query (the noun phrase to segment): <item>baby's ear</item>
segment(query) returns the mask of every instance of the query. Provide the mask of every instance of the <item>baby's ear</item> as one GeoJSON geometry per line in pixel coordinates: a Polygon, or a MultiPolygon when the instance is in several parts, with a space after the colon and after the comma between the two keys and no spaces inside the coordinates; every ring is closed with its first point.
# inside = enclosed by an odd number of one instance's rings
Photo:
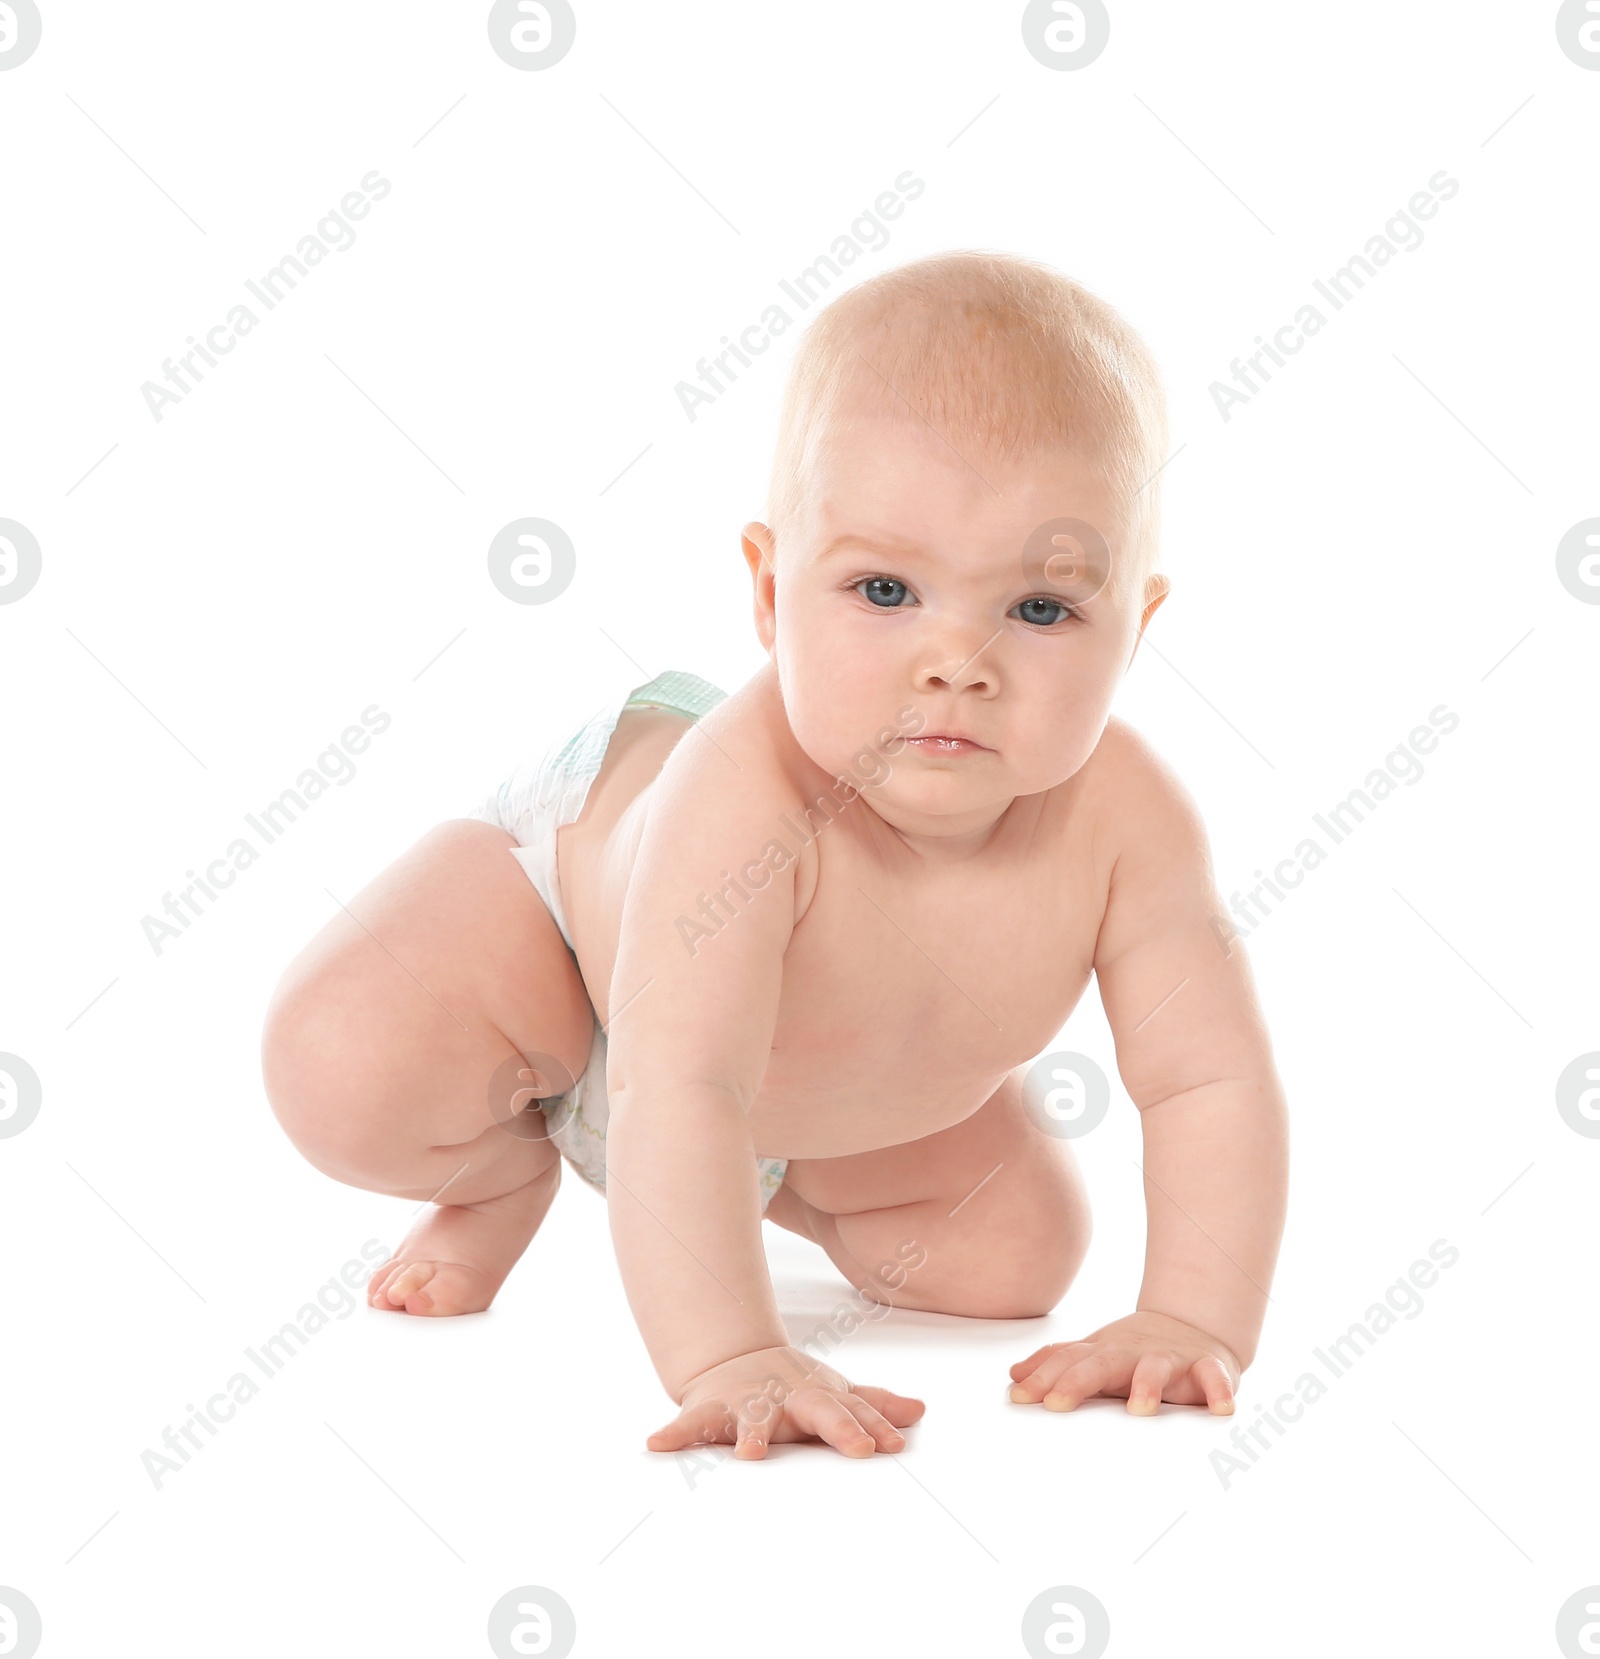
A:
{"type": "Polygon", "coordinates": [[[1151,574],[1145,585],[1144,605],[1141,626],[1142,631],[1171,590],[1170,578],[1164,573],[1151,574]]]}
{"type": "Polygon", "coordinates": [[[1170,579],[1163,573],[1154,573],[1146,580],[1144,592],[1144,603],[1140,626],[1124,668],[1124,673],[1131,666],[1149,622],[1170,591],[1171,586],[1170,579]]]}
{"type": "Polygon", "coordinates": [[[775,542],[770,528],[757,520],[744,525],[741,537],[741,547],[753,581],[754,618],[759,639],[764,650],[771,652],[775,638],[775,542]]]}
{"type": "Polygon", "coordinates": [[[775,544],[773,535],[769,527],[759,521],[751,521],[744,526],[741,533],[742,550],[748,566],[755,576],[759,561],[764,558],[769,565],[775,563],[775,544]]]}

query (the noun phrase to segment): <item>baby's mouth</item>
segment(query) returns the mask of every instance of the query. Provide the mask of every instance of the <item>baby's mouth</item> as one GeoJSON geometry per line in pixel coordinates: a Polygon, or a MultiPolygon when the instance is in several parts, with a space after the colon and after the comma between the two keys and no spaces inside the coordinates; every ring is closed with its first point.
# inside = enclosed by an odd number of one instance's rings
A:
{"type": "Polygon", "coordinates": [[[932,734],[907,739],[907,744],[921,752],[952,755],[975,754],[989,752],[984,746],[969,739],[932,734]]]}

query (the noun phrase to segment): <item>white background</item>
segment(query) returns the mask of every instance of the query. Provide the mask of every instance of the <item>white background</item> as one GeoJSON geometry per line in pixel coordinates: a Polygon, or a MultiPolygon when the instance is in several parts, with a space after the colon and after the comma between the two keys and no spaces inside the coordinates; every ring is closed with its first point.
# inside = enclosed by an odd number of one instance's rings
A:
{"type": "MultiPolygon", "coordinates": [[[[576,47],[550,70],[518,72],[489,49],[485,5],[45,5],[39,51],[0,80],[0,509],[42,545],[38,586],[0,613],[0,1043],[41,1077],[41,1114],[0,1148],[6,1283],[0,1578],[39,1606],[46,1654],[484,1654],[489,1607],[517,1585],[548,1585],[573,1607],[580,1654],[1022,1653],[1021,1611],[1051,1585],[1087,1587],[1110,1612],[1112,1654],[1552,1654],[1560,1604],[1598,1581],[1594,1191],[1600,1148],[1557,1114],[1555,1078],[1600,1041],[1594,947],[1596,608],[1556,580],[1556,543],[1599,509],[1594,312],[1600,80],[1557,49],[1554,5],[1113,5],[1110,47],[1081,71],[1048,70],[1023,49],[1019,6],[823,0],[803,8],[579,4],[576,47]],[[1151,343],[1172,401],[1163,565],[1175,583],[1117,702],[1199,799],[1224,894],[1250,887],[1442,703],[1460,725],[1248,941],[1293,1116],[1293,1203],[1264,1340],[1234,1423],[1277,1398],[1439,1238],[1460,1261],[1250,1469],[1224,1485],[1209,1460],[1231,1425],[1173,1406],[1147,1421],[1101,1401],[1067,1417],[1007,1403],[1010,1362],[1131,1310],[1143,1259],[1137,1120],[1124,1094],[1079,1149],[1095,1205],[1096,1239],[1080,1280],[1049,1319],[1005,1324],[896,1313],[840,1350],[848,1373],[928,1400],[907,1452],[857,1464],[816,1447],[780,1448],[761,1466],[648,1454],[643,1437],[672,1414],[624,1307],[599,1199],[573,1178],[489,1314],[454,1321],[337,1318],[159,1490],[140,1458],[373,1239],[396,1244],[413,1206],[326,1179],[279,1132],[259,1079],[260,1020],[277,975],[344,897],[606,698],[674,666],[734,689],[760,666],[737,530],[761,510],[791,332],[691,423],[673,391],[910,168],[927,186],[848,280],[948,247],[993,247],[1045,260],[1109,299],[1151,343]],[[159,956],[140,923],[375,702],[394,722],[359,765],[159,956]],[[139,390],[376,168],[393,191],[183,402],[154,421],[139,390]],[[1460,191],[1253,401],[1220,418],[1209,391],[1443,168],[1460,191]],[[578,546],[577,578],[553,605],[513,605],[485,574],[492,534],[526,514],[559,522],[578,546]]],[[[820,1250],[766,1228],[780,1303],[797,1337],[851,1296],[820,1250]]],[[[1116,1069],[1107,1027],[1091,994],[1057,1041],[1116,1069]]]]}

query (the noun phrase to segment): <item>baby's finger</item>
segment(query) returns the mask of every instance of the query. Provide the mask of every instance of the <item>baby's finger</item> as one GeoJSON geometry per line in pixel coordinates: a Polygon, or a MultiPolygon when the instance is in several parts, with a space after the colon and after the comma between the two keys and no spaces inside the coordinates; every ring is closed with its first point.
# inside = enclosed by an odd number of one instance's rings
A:
{"type": "Polygon", "coordinates": [[[880,1412],[857,1391],[845,1396],[845,1404],[861,1425],[872,1435],[879,1451],[899,1451],[906,1443],[897,1426],[880,1412]]]}
{"type": "Polygon", "coordinates": [[[647,1439],[647,1449],[666,1452],[675,1451],[696,1443],[724,1441],[730,1437],[730,1422],[726,1408],[714,1401],[705,1401],[693,1407],[687,1408],[673,1421],[651,1434],[647,1439]]]}
{"type": "Polygon", "coordinates": [[[747,1406],[738,1413],[734,1457],[746,1460],[760,1460],[766,1457],[772,1430],[772,1412],[762,1401],[753,1408],[747,1406]]]}
{"type": "Polygon", "coordinates": [[[1057,1378],[1042,1400],[1047,1410],[1073,1411],[1084,1399],[1118,1384],[1125,1383],[1132,1370],[1127,1353],[1113,1351],[1102,1351],[1070,1366],[1057,1378]]]}
{"type": "Polygon", "coordinates": [[[1127,1401],[1127,1412],[1137,1415],[1152,1415],[1158,1412],[1164,1389],[1177,1367],[1173,1360],[1165,1356],[1147,1353],[1137,1363],[1132,1374],[1127,1401]]]}
{"type": "Polygon", "coordinates": [[[1009,1369],[1009,1373],[1015,1381],[1029,1375],[1049,1354],[1067,1345],[1061,1344],[1045,1344],[1024,1359],[1013,1364],[1009,1369]]]}
{"type": "Polygon", "coordinates": [[[1190,1376],[1203,1393],[1209,1410],[1215,1415],[1228,1415],[1234,1412],[1234,1397],[1232,1381],[1222,1360],[1213,1354],[1205,1354],[1190,1369],[1190,1376]]]}
{"type": "Polygon", "coordinates": [[[1096,1344],[1090,1340],[1080,1339],[1075,1341],[1047,1344],[1024,1360],[1010,1367],[1010,1375],[1015,1379],[1020,1377],[1025,1378],[1038,1371],[1050,1360],[1057,1359],[1069,1363],[1096,1350],[1096,1344]]]}
{"type": "Polygon", "coordinates": [[[1044,1398],[1058,1378],[1076,1364],[1100,1352],[1087,1344],[1056,1345],[1046,1351],[1043,1359],[1032,1372],[1024,1375],[1009,1391],[1010,1400],[1020,1403],[1037,1403],[1044,1398]]]}
{"type": "Polygon", "coordinates": [[[920,1398],[903,1396],[885,1388],[869,1385],[860,1385],[853,1388],[853,1392],[879,1411],[897,1428],[905,1428],[918,1421],[925,1414],[926,1406],[920,1398]]]}
{"type": "Polygon", "coordinates": [[[785,1403],[790,1421],[807,1432],[816,1435],[849,1457],[872,1456],[876,1449],[874,1438],[855,1418],[839,1396],[814,1388],[806,1388],[791,1394],[785,1403]]]}

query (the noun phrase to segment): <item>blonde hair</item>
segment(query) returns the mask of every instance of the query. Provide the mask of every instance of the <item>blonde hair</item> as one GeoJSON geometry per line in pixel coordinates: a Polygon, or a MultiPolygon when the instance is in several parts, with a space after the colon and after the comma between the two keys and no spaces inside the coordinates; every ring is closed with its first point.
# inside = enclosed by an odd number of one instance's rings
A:
{"type": "Polygon", "coordinates": [[[1126,566],[1142,577],[1155,565],[1159,533],[1159,476],[1168,442],[1165,397],[1155,360],[1135,331],[1112,307],[1072,280],[1039,262],[991,250],[954,250],[891,268],[839,296],[812,320],[798,346],[785,387],[768,498],[767,523],[780,547],[805,516],[807,479],[845,408],[925,418],[943,440],[969,461],[974,448],[1002,462],[1067,451],[1093,466],[1128,513],[1126,566]]]}

